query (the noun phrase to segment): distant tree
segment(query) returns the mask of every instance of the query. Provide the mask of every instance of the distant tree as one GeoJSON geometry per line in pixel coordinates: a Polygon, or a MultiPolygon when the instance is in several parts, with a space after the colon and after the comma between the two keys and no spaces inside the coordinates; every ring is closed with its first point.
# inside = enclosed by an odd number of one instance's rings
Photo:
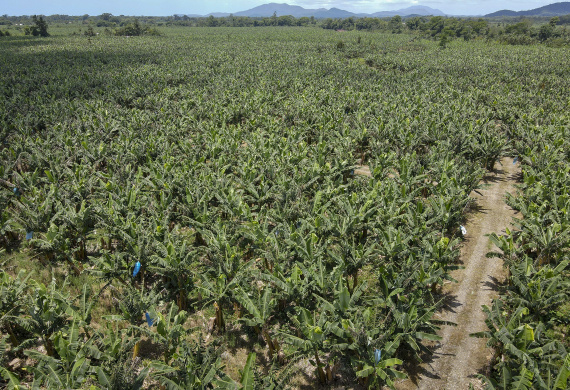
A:
{"type": "Polygon", "coordinates": [[[87,29],[84,33],[84,35],[89,37],[93,37],[97,34],[94,31],[93,27],[90,24],[87,29]]]}
{"type": "Polygon", "coordinates": [[[390,21],[390,27],[392,31],[392,33],[401,33],[402,31],[402,20],[401,16],[397,15],[393,17],[392,17],[390,21]]]}
{"type": "Polygon", "coordinates": [[[137,18],[133,22],[128,24],[121,28],[119,28],[114,31],[114,35],[119,36],[130,36],[151,35],[160,35],[159,31],[153,28],[146,26],[142,27],[137,18]]]}
{"type": "Polygon", "coordinates": [[[311,22],[311,20],[307,17],[302,17],[298,19],[297,20],[297,25],[300,26],[308,26],[311,22]]]}
{"type": "Polygon", "coordinates": [[[206,26],[211,27],[216,27],[218,23],[217,22],[216,18],[213,17],[215,16],[210,15],[207,20],[206,25],[206,26]]]}
{"type": "Polygon", "coordinates": [[[35,14],[32,18],[34,25],[30,26],[26,26],[26,27],[24,31],[25,35],[29,35],[46,37],[50,36],[47,30],[48,29],[48,25],[46,21],[44,20],[42,16],[38,18],[35,14]]]}
{"type": "Polygon", "coordinates": [[[549,24],[548,24],[541,26],[541,27],[539,31],[539,40],[544,41],[551,37],[552,37],[553,33],[554,33],[555,25],[549,24]]]}
{"type": "Polygon", "coordinates": [[[293,16],[287,15],[285,16],[281,16],[277,18],[277,25],[282,26],[292,26],[296,25],[296,20],[293,16]]]}
{"type": "Polygon", "coordinates": [[[523,34],[527,34],[529,31],[532,25],[532,21],[531,21],[527,19],[523,19],[521,22],[514,24],[506,26],[505,31],[506,33],[523,34]]]}
{"type": "Polygon", "coordinates": [[[445,49],[449,41],[447,33],[443,33],[440,35],[439,46],[444,49],[445,49]]]}
{"type": "Polygon", "coordinates": [[[407,27],[411,30],[419,30],[421,26],[421,25],[425,23],[420,17],[415,17],[408,19],[406,23],[407,27]]]}

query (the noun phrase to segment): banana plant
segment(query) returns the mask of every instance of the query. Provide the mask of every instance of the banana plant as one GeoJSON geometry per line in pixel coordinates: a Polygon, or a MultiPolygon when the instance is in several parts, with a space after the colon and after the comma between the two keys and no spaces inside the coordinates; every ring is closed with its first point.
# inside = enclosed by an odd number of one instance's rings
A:
{"type": "Polygon", "coordinates": [[[329,251],[330,256],[334,259],[345,276],[350,295],[358,286],[358,274],[362,267],[368,264],[373,264],[377,256],[377,251],[375,243],[371,245],[355,244],[354,242],[351,244],[344,244],[329,251]],[[352,284],[348,282],[350,278],[352,280],[352,284]]]}
{"type": "Polygon", "coordinates": [[[290,317],[290,319],[295,329],[296,334],[281,332],[279,333],[283,338],[284,342],[298,349],[303,353],[312,357],[309,361],[315,368],[316,376],[319,382],[323,384],[327,382],[327,377],[325,371],[326,362],[322,360],[323,353],[327,351],[326,343],[332,334],[327,313],[326,311],[319,312],[311,312],[304,308],[298,308],[298,314],[290,317]]]}
{"type": "Polygon", "coordinates": [[[568,379],[570,376],[570,354],[567,354],[559,373],[556,377],[549,375],[546,378],[545,387],[534,381],[536,375],[524,366],[520,368],[519,375],[513,377],[513,372],[504,366],[500,372],[499,378],[488,378],[482,375],[478,375],[485,386],[485,390],[506,390],[517,389],[526,390],[530,389],[553,390],[563,390],[568,388],[568,379]]]}
{"type": "Polygon", "coordinates": [[[240,379],[239,383],[233,380],[227,375],[213,382],[214,386],[217,388],[227,390],[255,390],[255,379],[254,372],[256,353],[250,353],[248,357],[244,367],[241,371],[240,379]]]}
{"type": "Polygon", "coordinates": [[[94,297],[92,295],[92,289],[90,285],[83,285],[82,292],[79,296],[77,304],[73,304],[68,307],[68,314],[78,323],[78,327],[83,328],[83,331],[87,338],[91,337],[92,327],[91,328],[92,312],[96,304],[98,296],[94,297]]]}
{"type": "Polygon", "coordinates": [[[70,305],[70,297],[69,293],[62,293],[66,290],[67,284],[67,280],[58,286],[53,278],[52,282],[47,286],[39,282],[34,282],[32,292],[28,297],[27,312],[19,322],[21,326],[33,335],[42,339],[48,357],[53,357],[56,352],[52,336],[66,328],[69,322],[68,312],[70,305]]]}
{"type": "Polygon", "coordinates": [[[560,258],[564,249],[568,247],[570,236],[569,230],[566,226],[556,223],[548,227],[544,227],[538,224],[528,224],[523,222],[523,231],[521,234],[521,240],[526,243],[522,245],[521,249],[528,251],[537,251],[536,261],[539,265],[552,264],[556,258],[560,258]]]}
{"type": "Polygon", "coordinates": [[[20,390],[20,381],[17,375],[16,375],[7,368],[6,369],[7,352],[6,352],[8,348],[7,337],[0,337],[0,377],[4,380],[6,389],[11,390],[20,390]]]}
{"type": "Polygon", "coordinates": [[[184,310],[179,310],[176,304],[172,303],[168,311],[165,315],[161,313],[156,313],[156,333],[152,332],[144,328],[139,328],[140,332],[148,335],[153,338],[153,340],[162,346],[164,350],[164,361],[167,366],[176,355],[182,337],[186,332],[184,328],[184,324],[188,316],[184,310]]]}
{"type": "Polygon", "coordinates": [[[424,298],[423,293],[408,286],[409,280],[413,275],[400,275],[396,277],[386,272],[382,272],[379,279],[383,303],[388,310],[386,317],[382,319],[381,327],[398,339],[398,345],[403,345],[412,350],[416,359],[421,360],[419,351],[430,352],[420,341],[424,340],[438,341],[442,338],[436,334],[440,324],[455,325],[454,323],[435,320],[433,316],[442,301],[427,305],[427,297],[424,298]]]}
{"type": "Polygon", "coordinates": [[[13,349],[18,346],[19,341],[14,331],[13,326],[17,324],[20,320],[20,316],[25,313],[26,307],[27,290],[34,284],[28,282],[31,275],[25,275],[25,271],[21,270],[15,278],[14,278],[4,271],[0,271],[0,326],[6,327],[13,349]]]}
{"type": "Polygon", "coordinates": [[[149,271],[154,271],[163,277],[167,284],[168,291],[176,297],[177,306],[182,310],[188,310],[188,297],[193,287],[193,274],[192,270],[195,263],[196,251],[188,247],[185,242],[179,243],[168,242],[166,245],[159,244],[157,250],[161,256],[153,256],[154,264],[149,267],[149,271]]]}
{"type": "Polygon", "coordinates": [[[554,268],[547,266],[535,271],[532,259],[527,258],[515,266],[511,266],[511,275],[510,279],[513,285],[508,288],[513,293],[510,301],[512,305],[519,306],[527,308],[532,316],[539,320],[547,318],[555,308],[568,299],[570,284],[564,277],[564,273],[570,262],[568,259],[561,262],[554,268]]]}
{"type": "MultiPolygon", "coordinates": [[[[73,321],[65,334],[60,331],[53,336],[54,346],[56,354],[46,355],[34,350],[29,350],[25,351],[26,356],[37,361],[36,365],[26,368],[34,374],[34,380],[31,388],[38,388],[42,386],[71,389],[80,389],[88,378],[91,364],[90,356],[94,350],[90,347],[93,340],[89,339],[85,342],[79,338],[79,328],[76,322],[73,321]]],[[[98,352],[94,358],[101,356],[98,352]]]]}
{"type": "Polygon", "coordinates": [[[278,288],[278,297],[279,309],[283,310],[287,309],[288,305],[294,302],[300,302],[306,297],[310,297],[309,286],[305,282],[305,278],[301,269],[298,265],[294,265],[289,274],[285,274],[279,269],[274,270],[272,273],[264,272],[260,272],[258,276],[260,280],[267,282],[278,288]]]}
{"type": "Polygon", "coordinates": [[[206,306],[213,303],[215,311],[215,316],[214,325],[217,330],[221,332],[225,332],[226,326],[223,309],[223,306],[229,304],[234,296],[233,292],[240,284],[249,269],[252,261],[241,266],[233,278],[229,280],[224,272],[220,270],[216,273],[213,272],[201,274],[201,283],[197,287],[199,291],[205,295],[202,304],[206,306]]]}
{"type": "Polygon", "coordinates": [[[134,346],[133,353],[133,360],[137,357],[139,352],[141,331],[140,325],[144,322],[143,313],[151,313],[155,319],[155,312],[154,308],[158,303],[162,295],[153,290],[146,291],[141,287],[140,291],[133,287],[125,286],[122,294],[113,299],[118,304],[121,314],[119,315],[108,315],[101,317],[106,320],[113,321],[127,321],[131,325],[127,329],[127,334],[137,340],[134,346]]]}
{"type": "Polygon", "coordinates": [[[242,255],[242,251],[238,243],[239,237],[230,226],[219,220],[208,229],[203,231],[203,237],[207,244],[206,255],[212,264],[212,268],[217,269],[225,275],[227,279],[231,281],[238,273],[243,263],[242,255]]]}
{"type": "MultiPolygon", "coordinates": [[[[408,378],[405,374],[395,369],[395,366],[403,364],[402,360],[395,358],[382,359],[378,361],[374,357],[374,362],[369,364],[364,364],[361,370],[357,371],[356,374],[357,378],[363,378],[366,385],[370,388],[380,387],[386,385],[392,390],[396,389],[394,380],[399,379],[404,379],[408,378]]],[[[393,340],[387,344],[383,351],[390,352],[394,351],[397,347],[399,341],[393,340]]]]}
{"type": "Polygon", "coordinates": [[[148,377],[151,367],[141,368],[139,359],[131,359],[129,352],[129,347],[123,346],[117,356],[94,369],[94,373],[98,384],[103,388],[111,390],[131,389],[136,390],[142,389],[146,378],[148,377]]]}
{"type": "Polygon", "coordinates": [[[182,338],[180,345],[180,353],[175,356],[175,358],[171,364],[166,364],[160,361],[154,361],[150,364],[152,377],[157,379],[162,385],[169,390],[201,390],[208,389],[216,383],[217,378],[221,378],[226,376],[223,372],[223,366],[220,355],[222,350],[216,342],[206,344],[200,335],[198,341],[190,341],[182,338]]]}
{"type": "Polygon", "coordinates": [[[94,214],[91,206],[88,205],[84,199],[80,205],[62,208],[60,217],[65,225],[72,247],[71,249],[76,259],[82,262],[87,259],[87,254],[86,247],[89,234],[93,228],[94,224],[94,214]]]}
{"type": "Polygon", "coordinates": [[[514,231],[511,231],[508,227],[505,230],[506,235],[497,235],[496,233],[492,233],[488,236],[490,241],[499,249],[501,250],[501,252],[493,251],[487,253],[486,257],[490,258],[497,257],[503,259],[508,267],[516,264],[517,259],[519,255],[519,251],[514,231]]]}
{"type": "Polygon", "coordinates": [[[254,301],[243,289],[239,288],[234,296],[237,301],[246,309],[250,316],[239,319],[245,323],[245,324],[254,328],[258,334],[262,336],[269,350],[269,355],[272,360],[275,354],[279,350],[279,346],[276,340],[272,338],[268,330],[269,321],[272,316],[276,306],[276,302],[274,298],[270,287],[264,287],[263,295],[257,290],[258,298],[254,301]]]}

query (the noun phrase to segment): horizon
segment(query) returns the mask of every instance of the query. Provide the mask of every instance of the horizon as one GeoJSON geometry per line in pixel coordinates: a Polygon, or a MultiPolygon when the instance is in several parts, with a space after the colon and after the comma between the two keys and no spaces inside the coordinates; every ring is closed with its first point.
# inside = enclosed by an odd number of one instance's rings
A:
{"type": "Polygon", "coordinates": [[[479,16],[506,9],[516,11],[530,10],[558,2],[556,1],[515,1],[511,0],[495,1],[486,0],[474,1],[466,1],[450,0],[446,2],[439,0],[429,0],[425,1],[413,0],[297,0],[288,1],[238,0],[215,1],[206,3],[193,0],[166,0],[160,3],[152,0],[126,0],[119,3],[103,0],[94,4],[90,2],[84,5],[80,2],[69,0],[55,0],[48,3],[38,0],[21,0],[4,6],[0,13],[12,16],[35,15],[53,15],[57,14],[78,16],[83,15],[99,15],[107,12],[116,15],[141,16],[171,16],[175,14],[194,15],[207,15],[213,13],[235,13],[248,10],[264,4],[272,3],[287,4],[293,6],[300,6],[306,9],[336,8],[355,13],[364,13],[369,14],[377,12],[399,10],[414,6],[424,6],[439,10],[450,16],[479,16]]]}

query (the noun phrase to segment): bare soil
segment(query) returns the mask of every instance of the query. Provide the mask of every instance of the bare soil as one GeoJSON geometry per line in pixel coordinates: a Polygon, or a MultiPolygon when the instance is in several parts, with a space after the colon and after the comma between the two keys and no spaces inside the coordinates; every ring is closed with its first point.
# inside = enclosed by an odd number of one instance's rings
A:
{"type": "Polygon", "coordinates": [[[497,296],[498,286],[504,281],[505,273],[502,260],[486,258],[486,253],[492,249],[492,245],[486,235],[493,232],[499,234],[510,226],[510,222],[515,213],[504,201],[505,192],[515,193],[514,185],[520,177],[519,164],[514,165],[511,158],[503,158],[495,171],[484,178],[483,183],[489,186],[470,195],[476,200],[475,212],[470,215],[465,226],[467,233],[460,257],[460,263],[465,268],[453,271],[452,276],[459,282],[446,284],[442,290],[448,301],[443,310],[436,315],[438,319],[454,322],[457,326],[443,326],[439,333],[443,340],[432,346],[433,355],[426,357],[423,364],[407,369],[410,378],[397,384],[397,390],[451,390],[468,389],[471,382],[476,389],[482,388],[476,374],[487,374],[493,351],[486,347],[486,340],[470,337],[469,334],[486,330],[485,315],[481,309],[481,305],[490,305],[493,298],[497,296]]]}

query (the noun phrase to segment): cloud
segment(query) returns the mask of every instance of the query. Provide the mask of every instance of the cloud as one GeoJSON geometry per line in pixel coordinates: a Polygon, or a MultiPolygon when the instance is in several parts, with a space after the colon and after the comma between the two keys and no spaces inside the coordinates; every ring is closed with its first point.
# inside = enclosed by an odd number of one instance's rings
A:
{"type": "Polygon", "coordinates": [[[375,0],[294,0],[289,3],[307,8],[338,8],[354,12],[369,12],[394,9],[413,5],[419,2],[412,0],[407,1],[397,0],[385,0],[381,1],[375,0]]]}
{"type": "Polygon", "coordinates": [[[301,6],[305,8],[330,8],[334,7],[353,12],[359,12],[370,13],[379,11],[394,10],[405,8],[416,5],[421,5],[439,9],[444,12],[449,14],[466,15],[479,15],[488,13],[503,9],[509,9],[517,11],[537,8],[552,3],[552,1],[546,0],[441,0],[291,0],[287,3],[301,6]]]}

